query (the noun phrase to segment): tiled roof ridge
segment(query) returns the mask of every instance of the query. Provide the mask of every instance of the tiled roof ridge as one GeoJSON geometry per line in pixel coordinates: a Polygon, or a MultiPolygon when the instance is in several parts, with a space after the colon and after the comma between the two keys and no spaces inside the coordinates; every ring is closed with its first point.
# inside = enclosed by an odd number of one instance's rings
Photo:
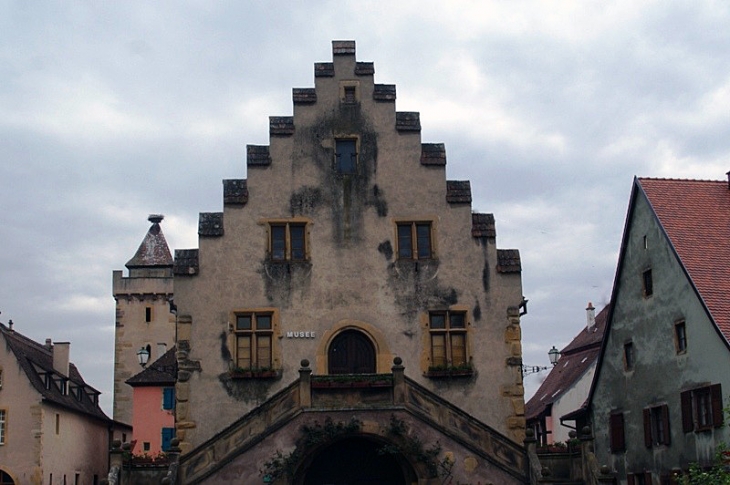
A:
{"type": "Polygon", "coordinates": [[[680,178],[665,177],[636,177],[640,180],[662,181],[677,182],[709,182],[727,184],[728,182],[727,180],[707,179],[680,178]]]}

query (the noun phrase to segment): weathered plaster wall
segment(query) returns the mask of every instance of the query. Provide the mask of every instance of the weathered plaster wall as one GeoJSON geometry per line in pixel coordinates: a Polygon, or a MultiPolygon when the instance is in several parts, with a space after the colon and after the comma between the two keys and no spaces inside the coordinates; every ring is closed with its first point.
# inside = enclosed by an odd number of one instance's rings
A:
{"type": "Polygon", "coordinates": [[[270,136],[271,165],[248,167],[248,202],[243,206],[225,205],[223,215],[223,236],[199,238],[199,274],[175,277],[175,297],[180,317],[179,346],[189,360],[200,366],[178,385],[178,432],[184,450],[199,444],[297,378],[300,359],[308,358],[321,373],[328,337],[351,322],[372,335],[378,354],[378,372],[389,372],[394,355],[402,356],[407,375],[518,442],[524,434],[524,402],[519,367],[506,365],[509,357],[521,358],[519,318],[516,311],[522,296],[520,273],[497,273],[497,250],[494,238],[473,238],[471,204],[447,204],[445,168],[421,165],[421,133],[396,131],[395,103],[373,101],[373,75],[355,75],[355,55],[334,57],[335,76],[315,78],[317,103],[294,105],[294,133],[290,136],[270,136]],[[281,379],[230,381],[229,327],[234,309],[273,308],[279,325],[275,366],[282,370],[281,379]],[[475,372],[470,378],[437,380],[423,376],[429,365],[426,324],[428,310],[467,310],[470,354],[475,372]],[[268,219],[308,220],[310,262],[279,266],[266,261],[268,219]],[[396,260],[396,221],[432,220],[436,259],[415,263],[396,260]],[[335,137],[358,136],[360,172],[354,178],[337,175],[333,169],[335,137]],[[340,82],[356,82],[360,100],[356,105],[340,105],[340,82]],[[314,332],[314,338],[286,338],[287,332],[314,332]]]}
{"type": "Polygon", "coordinates": [[[721,383],[725,397],[730,389],[730,353],[713,326],[664,236],[644,196],[639,194],[631,221],[627,226],[629,231],[623,267],[618,282],[613,316],[603,362],[592,404],[597,454],[601,463],[607,463],[623,478],[627,472],[650,470],[669,470],[673,467],[686,467],[690,462],[711,460],[714,446],[730,439],[727,426],[712,431],[683,433],[679,391],[704,384],[721,383]],[[645,406],[667,403],[670,415],[671,445],[648,448],[644,447],[642,410],[645,406]],[[608,421],[611,411],[624,411],[627,452],[618,454],[610,454],[608,421]],[[674,341],[674,322],[686,320],[688,350],[683,354],[677,354],[674,341]],[[633,342],[636,358],[635,371],[624,371],[623,348],[627,341],[633,342]],[[653,274],[653,296],[645,298],[642,292],[642,272],[650,266],[653,274]],[[644,249],[643,239],[646,234],[648,247],[644,249]]]}
{"type": "MultiPolygon", "coordinates": [[[[583,405],[589,393],[596,367],[594,362],[586,371],[571,387],[560,396],[560,398],[554,401],[552,409],[553,423],[552,434],[547,436],[550,442],[565,442],[570,439],[569,433],[572,429],[560,424],[560,417],[578,409],[583,405]]],[[[573,421],[566,424],[575,425],[573,421]]]]}

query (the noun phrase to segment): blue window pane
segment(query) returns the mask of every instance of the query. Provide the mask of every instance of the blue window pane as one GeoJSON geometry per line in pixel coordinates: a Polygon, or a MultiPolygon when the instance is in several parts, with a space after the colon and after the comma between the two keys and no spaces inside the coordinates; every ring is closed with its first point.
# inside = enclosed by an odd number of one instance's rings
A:
{"type": "Polygon", "coordinates": [[[411,224],[402,224],[398,226],[398,254],[399,258],[404,259],[412,259],[413,255],[412,248],[412,243],[411,232],[412,234],[411,224]]]}
{"type": "Polygon", "coordinates": [[[162,451],[167,452],[171,446],[170,442],[174,438],[175,434],[175,428],[162,428],[161,434],[162,440],[162,451]]]}
{"type": "Polygon", "coordinates": [[[305,236],[304,225],[290,225],[291,249],[291,260],[305,260],[305,236]]]}
{"type": "Polygon", "coordinates": [[[284,260],[286,256],[286,226],[283,225],[279,226],[271,226],[271,258],[274,260],[284,260]]]}
{"type": "Polygon", "coordinates": [[[418,257],[420,259],[427,259],[431,258],[431,246],[430,223],[416,224],[418,257]]]}

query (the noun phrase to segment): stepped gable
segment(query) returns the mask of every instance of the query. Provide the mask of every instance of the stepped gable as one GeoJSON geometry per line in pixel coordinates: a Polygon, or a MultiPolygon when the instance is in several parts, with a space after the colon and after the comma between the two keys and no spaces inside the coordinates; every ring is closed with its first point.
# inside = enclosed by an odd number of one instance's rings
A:
{"type": "Polygon", "coordinates": [[[172,267],[173,261],[168,245],[160,226],[160,222],[164,219],[164,216],[155,214],[148,217],[148,219],[152,224],[145,237],[134,256],[126,264],[127,269],[147,267],[172,267]]]}
{"type": "Polygon", "coordinates": [[[98,398],[100,392],[85,382],[75,365],[69,361],[69,376],[63,376],[53,368],[53,354],[50,342],[46,345],[41,344],[0,323],[0,331],[5,339],[7,345],[15,356],[20,366],[26,374],[30,383],[36,391],[42,395],[44,400],[69,410],[96,418],[103,421],[112,421],[99,407],[98,398]],[[48,387],[46,379],[50,379],[48,387]],[[65,386],[67,393],[62,391],[65,386]]]}

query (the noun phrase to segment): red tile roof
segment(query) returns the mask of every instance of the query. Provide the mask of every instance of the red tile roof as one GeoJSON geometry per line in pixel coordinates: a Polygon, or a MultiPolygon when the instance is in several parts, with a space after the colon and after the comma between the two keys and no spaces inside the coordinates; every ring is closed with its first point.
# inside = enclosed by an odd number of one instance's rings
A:
{"type": "Polygon", "coordinates": [[[681,261],[723,335],[730,342],[730,301],[727,296],[730,292],[730,190],[726,181],[683,180],[670,179],[639,178],[638,182],[648,199],[681,261]]]}
{"type": "Polygon", "coordinates": [[[587,370],[598,358],[607,322],[608,306],[606,306],[596,315],[595,324],[590,331],[584,326],[573,340],[562,350],[558,362],[548,375],[532,398],[526,404],[525,416],[528,420],[535,419],[549,410],[550,405],[556,400],[584,375],[587,370]]]}

